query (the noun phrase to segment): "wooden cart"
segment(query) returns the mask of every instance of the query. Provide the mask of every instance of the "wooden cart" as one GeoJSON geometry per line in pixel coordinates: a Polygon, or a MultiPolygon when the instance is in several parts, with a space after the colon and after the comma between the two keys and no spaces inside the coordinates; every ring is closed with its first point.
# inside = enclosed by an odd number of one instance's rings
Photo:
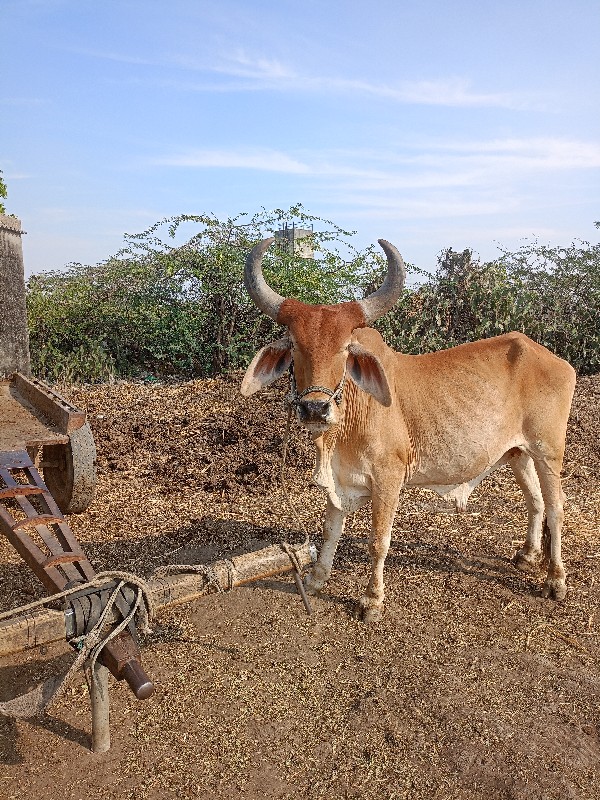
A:
{"type": "Polygon", "coordinates": [[[96,485],[96,451],[93,436],[85,412],[78,410],[52,389],[34,378],[27,377],[20,373],[15,373],[7,380],[0,382],[0,454],[26,450],[35,465],[41,468],[46,485],[64,514],[81,513],[88,508],[94,496],[96,485]]]}
{"type": "MultiPolygon", "coordinates": [[[[0,529],[51,595],[76,587],[80,596],[69,600],[74,625],[67,635],[69,642],[90,632],[102,612],[102,590],[90,584],[96,573],[63,515],[85,511],[93,500],[96,484],[96,451],[92,433],[84,411],[77,409],[47,385],[31,376],[20,220],[0,214],[0,529]]],[[[138,699],[150,697],[154,687],[142,668],[134,623],[107,642],[99,659],[118,680],[125,679],[138,699]]],[[[133,593],[121,588],[112,624],[128,618],[133,593]]]]}

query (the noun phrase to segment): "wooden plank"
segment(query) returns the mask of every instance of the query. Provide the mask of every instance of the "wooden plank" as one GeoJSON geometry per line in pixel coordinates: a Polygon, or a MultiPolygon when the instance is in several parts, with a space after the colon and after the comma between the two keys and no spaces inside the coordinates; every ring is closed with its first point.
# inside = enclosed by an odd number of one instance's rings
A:
{"type": "Polygon", "coordinates": [[[0,382],[0,451],[23,450],[27,447],[66,443],[69,441],[67,433],[63,433],[19,394],[12,382],[0,382]]]}
{"type": "Polygon", "coordinates": [[[43,644],[47,644],[65,639],[65,620],[63,612],[44,609],[18,617],[0,621],[0,656],[17,653],[43,644]]]}
{"type": "MultiPolygon", "coordinates": [[[[222,591],[289,571],[293,568],[289,557],[279,544],[270,547],[237,556],[229,560],[221,560],[205,566],[216,583],[216,587],[207,585],[207,579],[203,573],[183,573],[152,578],[149,582],[153,604],[158,608],[189,602],[218,590],[222,591]]],[[[317,555],[309,546],[303,545],[296,550],[299,566],[304,567],[313,562],[317,555]]]]}
{"type": "MultiPolygon", "coordinates": [[[[289,557],[278,544],[267,548],[205,565],[222,591],[278,574],[291,571],[293,567],[289,557]]],[[[64,613],[58,611],[44,609],[27,615],[0,620],[0,656],[21,652],[29,648],[65,639],[64,613]]],[[[162,577],[155,577],[148,580],[152,602],[157,609],[193,601],[217,590],[214,586],[209,586],[203,573],[181,573],[162,577]]],[[[314,548],[305,544],[295,550],[300,565],[304,567],[312,563],[316,557],[314,548]]]]}
{"type": "Polygon", "coordinates": [[[55,391],[40,381],[34,378],[29,378],[22,374],[17,372],[12,377],[13,384],[18,393],[36,410],[44,417],[57,427],[60,433],[67,434],[83,426],[86,420],[86,413],[74,407],[64,398],[55,391]]]}

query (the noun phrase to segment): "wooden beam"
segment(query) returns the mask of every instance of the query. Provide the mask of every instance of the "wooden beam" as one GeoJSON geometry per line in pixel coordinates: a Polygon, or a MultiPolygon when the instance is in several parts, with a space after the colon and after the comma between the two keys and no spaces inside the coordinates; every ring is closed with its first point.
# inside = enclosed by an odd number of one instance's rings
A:
{"type": "Polygon", "coordinates": [[[76,408],[54,390],[34,377],[28,377],[16,371],[12,377],[12,382],[17,393],[23,398],[39,413],[57,427],[58,431],[63,434],[68,434],[84,425],[86,418],[86,413],[76,408]]]}
{"type": "MultiPolygon", "coordinates": [[[[219,590],[223,591],[275,575],[291,571],[293,567],[291,560],[281,546],[276,545],[206,565],[204,572],[180,573],[151,578],[148,582],[152,601],[156,609],[189,602],[219,590]]],[[[66,639],[64,612],[48,609],[43,609],[21,616],[0,620],[0,657],[66,639]]],[[[315,547],[305,544],[294,549],[299,565],[303,567],[310,565],[316,558],[315,547]]]]}
{"type": "Polygon", "coordinates": [[[65,639],[65,624],[64,613],[48,609],[43,609],[25,615],[0,621],[0,657],[19,652],[38,646],[65,639]]]}

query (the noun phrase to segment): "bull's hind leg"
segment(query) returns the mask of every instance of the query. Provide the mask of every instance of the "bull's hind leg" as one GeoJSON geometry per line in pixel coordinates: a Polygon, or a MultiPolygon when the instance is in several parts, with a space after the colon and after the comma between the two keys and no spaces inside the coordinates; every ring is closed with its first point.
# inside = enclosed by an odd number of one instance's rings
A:
{"type": "Polygon", "coordinates": [[[321,590],[330,577],[334,558],[339,541],[344,529],[347,514],[334,506],[332,502],[328,499],[323,531],[324,542],[315,565],[305,579],[305,587],[309,593],[314,594],[321,590]]]}
{"type": "Polygon", "coordinates": [[[565,572],[561,556],[561,536],[564,517],[563,507],[565,498],[561,487],[560,474],[563,459],[557,460],[546,459],[535,462],[535,466],[539,478],[541,490],[546,508],[546,519],[550,541],[548,570],[542,593],[544,597],[548,597],[558,600],[564,599],[566,595],[566,589],[565,572]]]}
{"type": "Polygon", "coordinates": [[[523,493],[528,513],[528,524],[527,535],[523,547],[518,550],[514,557],[513,562],[516,567],[524,571],[537,571],[541,564],[543,556],[542,551],[542,532],[544,520],[544,502],[540,484],[533,460],[527,453],[521,451],[519,455],[510,459],[509,463],[513,471],[516,480],[523,493]]]}

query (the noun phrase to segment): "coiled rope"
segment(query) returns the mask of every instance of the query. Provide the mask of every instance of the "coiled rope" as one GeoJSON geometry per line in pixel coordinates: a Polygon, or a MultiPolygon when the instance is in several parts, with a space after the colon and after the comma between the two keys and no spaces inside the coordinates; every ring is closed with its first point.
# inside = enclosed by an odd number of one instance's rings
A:
{"type": "Polygon", "coordinates": [[[75,659],[63,674],[51,677],[27,693],[5,702],[0,702],[0,715],[16,718],[30,718],[42,715],[65,691],[78,668],[87,667],[91,675],[91,680],[95,681],[95,664],[104,647],[124,630],[136,616],[136,623],[145,635],[151,631],[149,625],[154,612],[150,591],[146,582],[133,574],[119,571],[106,571],[97,574],[88,582],[0,614],[0,620],[22,614],[43,606],[58,599],[64,598],[88,588],[93,589],[105,586],[108,581],[118,581],[98,620],[88,633],[74,638],[70,642],[78,652],[75,659]],[[103,629],[112,616],[113,606],[123,586],[132,586],[136,592],[136,598],[128,614],[115,626],[103,635],[103,629]]]}

